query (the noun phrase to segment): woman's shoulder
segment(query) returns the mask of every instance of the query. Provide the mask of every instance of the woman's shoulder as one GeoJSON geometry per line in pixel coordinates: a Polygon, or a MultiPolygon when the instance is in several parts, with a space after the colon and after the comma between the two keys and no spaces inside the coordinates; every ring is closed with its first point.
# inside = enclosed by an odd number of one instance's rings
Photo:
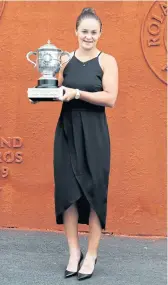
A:
{"type": "Polygon", "coordinates": [[[74,51],[70,52],[67,52],[67,55],[66,53],[62,55],[60,63],[61,65],[60,72],[63,72],[65,68],[72,58],[74,54],[74,51]]]}
{"type": "Polygon", "coordinates": [[[74,51],[70,52],[66,52],[66,53],[62,55],[61,60],[61,65],[65,65],[63,64],[69,62],[72,58],[74,54],[74,51]]]}
{"type": "Polygon", "coordinates": [[[111,54],[106,53],[102,51],[101,53],[101,57],[103,61],[107,62],[111,61],[109,62],[116,62],[116,58],[111,54]]]}
{"type": "Polygon", "coordinates": [[[103,70],[107,67],[107,68],[112,65],[117,65],[117,61],[115,57],[113,55],[106,53],[102,51],[100,55],[99,61],[100,59],[100,64],[103,70]]]}

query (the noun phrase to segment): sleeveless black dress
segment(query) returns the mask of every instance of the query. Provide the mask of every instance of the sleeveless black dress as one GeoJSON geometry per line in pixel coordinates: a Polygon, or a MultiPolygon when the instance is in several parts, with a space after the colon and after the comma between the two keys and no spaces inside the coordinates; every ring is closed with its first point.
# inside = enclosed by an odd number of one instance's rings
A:
{"type": "MultiPolygon", "coordinates": [[[[94,209],[98,216],[102,229],[105,229],[106,223],[107,201],[108,188],[110,164],[110,140],[105,111],[105,107],[93,104],[78,99],[74,99],[68,102],[63,102],[62,108],[56,129],[54,143],[54,166],[55,192],[55,211],[57,224],[63,224],[63,212],[75,202],[77,206],[79,215],[78,223],[83,224],[89,224],[89,219],[90,207],[94,209]]],[[[103,91],[102,82],[103,72],[99,64],[98,57],[83,63],[74,55],[66,66],[63,74],[64,80],[62,84],[64,86],[90,92],[103,91]]]]}

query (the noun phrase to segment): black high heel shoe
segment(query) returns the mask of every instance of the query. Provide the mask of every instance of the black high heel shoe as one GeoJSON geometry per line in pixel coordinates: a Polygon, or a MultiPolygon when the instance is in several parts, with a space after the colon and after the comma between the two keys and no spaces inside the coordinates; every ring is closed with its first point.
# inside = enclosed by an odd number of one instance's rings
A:
{"type": "Polygon", "coordinates": [[[71,271],[65,270],[65,274],[64,277],[67,278],[77,275],[78,272],[80,267],[80,264],[83,258],[83,254],[81,251],[80,259],[78,263],[77,271],[73,272],[71,271]]]}
{"type": "MultiPolygon", "coordinates": [[[[77,277],[77,279],[81,281],[82,280],[84,280],[92,277],[94,270],[93,271],[91,274],[87,274],[81,273],[78,272],[77,277]]],[[[97,257],[95,260],[95,265],[97,262],[97,257]]]]}

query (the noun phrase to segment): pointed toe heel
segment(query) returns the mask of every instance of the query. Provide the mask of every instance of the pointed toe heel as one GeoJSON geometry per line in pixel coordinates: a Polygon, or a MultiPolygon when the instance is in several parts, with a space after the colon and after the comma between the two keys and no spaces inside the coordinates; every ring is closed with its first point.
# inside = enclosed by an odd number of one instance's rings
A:
{"type": "Polygon", "coordinates": [[[80,261],[79,259],[77,270],[76,272],[72,272],[72,271],[65,270],[64,277],[67,278],[72,277],[76,275],[77,275],[78,271],[80,267],[80,264],[83,258],[83,254],[81,251],[80,261]]]}
{"type": "Polygon", "coordinates": [[[78,273],[77,279],[80,281],[83,280],[90,278],[91,278],[93,273],[89,274],[78,273]]]}
{"type": "MultiPolygon", "coordinates": [[[[78,272],[77,277],[78,280],[80,281],[91,278],[93,274],[94,270],[93,271],[91,274],[87,274],[81,273],[78,272]]],[[[97,262],[97,257],[95,260],[95,265],[97,262]]]]}
{"type": "Polygon", "coordinates": [[[74,276],[78,273],[77,272],[73,272],[66,270],[65,271],[65,276],[63,277],[68,278],[74,276]]]}

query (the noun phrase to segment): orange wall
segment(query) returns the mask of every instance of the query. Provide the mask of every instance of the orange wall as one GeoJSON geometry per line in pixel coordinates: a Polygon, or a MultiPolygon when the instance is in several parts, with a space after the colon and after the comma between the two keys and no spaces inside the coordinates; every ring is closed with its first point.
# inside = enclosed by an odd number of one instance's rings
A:
{"type": "MultiPolygon", "coordinates": [[[[53,161],[53,142],[55,129],[62,103],[51,102],[34,105],[30,104],[27,98],[27,88],[35,86],[40,75],[26,59],[26,54],[31,50],[35,50],[46,43],[48,39],[61,49],[71,51],[77,47],[77,42],[74,31],[76,18],[83,7],[90,6],[94,7],[103,21],[103,33],[99,43],[99,48],[105,52],[112,54],[117,60],[119,68],[119,91],[117,103],[114,109],[107,109],[107,115],[111,140],[112,156],[108,203],[107,231],[116,234],[141,235],[166,235],[166,96],[165,71],[158,75],[155,66],[159,71],[160,60],[164,63],[163,42],[158,46],[154,46],[149,50],[147,46],[143,49],[143,45],[147,44],[147,29],[149,17],[145,18],[153,3],[144,1],[130,2],[82,2],[7,2],[0,21],[0,32],[1,36],[0,53],[0,133],[1,140],[0,149],[0,227],[32,228],[56,230],[63,228],[55,224],[54,207],[54,182],[52,165],[53,161]],[[3,148],[2,139],[10,137],[14,145],[3,148]],[[9,174],[5,177],[4,167],[9,168],[9,174]],[[142,31],[143,22],[145,31],[142,31]]],[[[157,34],[157,29],[159,29],[162,41],[165,19],[161,26],[151,25],[151,33],[157,34]]],[[[87,230],[86,226],[80,226],[79,230],[87,230]]],[[[155,6],[155,12],[160,11],[155,6]]]]}

